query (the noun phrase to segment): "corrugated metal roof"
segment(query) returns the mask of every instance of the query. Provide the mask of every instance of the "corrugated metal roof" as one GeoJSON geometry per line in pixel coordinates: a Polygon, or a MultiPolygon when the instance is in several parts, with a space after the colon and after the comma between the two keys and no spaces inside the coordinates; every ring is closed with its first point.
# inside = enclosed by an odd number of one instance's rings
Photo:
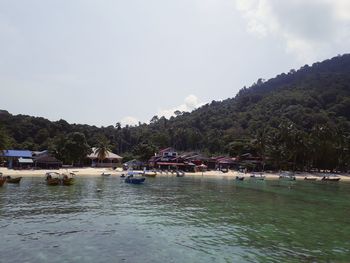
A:
{"type": "Polygon", "coordinates": [[[32,152],[28,150],[4,150],[2,156],[7,157],[22,157],[31,158],[32,156],[32,152]]]}

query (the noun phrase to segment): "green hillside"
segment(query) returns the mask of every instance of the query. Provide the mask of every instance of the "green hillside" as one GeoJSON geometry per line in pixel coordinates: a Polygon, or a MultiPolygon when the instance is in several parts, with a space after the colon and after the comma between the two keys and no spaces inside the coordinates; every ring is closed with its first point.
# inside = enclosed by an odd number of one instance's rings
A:
{"type": "Polygon", "coordinates": [[[270,168],[307,169],[313,168],[347,170],[349,165],[350,123],[350,55],[343,55],[309,66],[305,66],[296,71],[292,70],[288,73],[279,75],[267,81],[260,79],[249,88],[244,88],[233,98],[218,102],[214,101],[190,113],[178,113],[178,116],[169,119],[153,117],[149,125],[141,124],[136,127],[128,127],[121,128],[117,125],[101,128],[87,125],[69,124],[63,120],[52,122],[45,119],[21,115],[14,116],[4,111],[0,111],[0,147],[23,148],[36,150],[49,148],[57,152],[58,145],[63,146],[68,134],[75,132],[84,134],[88,144],[93,147],[103,141],[109,140],[112,150],[127,157],[135,156],[145,160],[158,148],[172,146],[180,151],[197,150],[209,155],[222,154],[236,156],[248,152],[263,157],[270,168]]]}

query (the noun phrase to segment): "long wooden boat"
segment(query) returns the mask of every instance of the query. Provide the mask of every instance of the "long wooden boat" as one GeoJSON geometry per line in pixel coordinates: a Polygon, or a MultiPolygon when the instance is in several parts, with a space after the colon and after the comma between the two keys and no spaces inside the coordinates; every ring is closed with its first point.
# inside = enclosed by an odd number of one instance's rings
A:
{"type": "Polygon", "coordinates": [[[140,184],[144,182],[146,178],[144,177],[134,177],[130,175],[126,177],[125,182],[125,183],[136,184],[140,184]]]}
{"type": "Polygon", "coordinates": [[[22,178],[23,177],[19,177],[13,178],[9,176],[6,177],[6,182],[12,184],[19,184],[22,178]]]}
{"type": "Polygon", "coordinates": [[[62,185],[67,185],[65,186],[73,185],[75,182],[75,178],[63,178],[61,181],[62,185]]]}
{"type": "Polygon", "coordinates": [[[6,178],[1,176],[0,179],[0,187],[3,186],[6,181],[6,178]]]}
{"type": "Polygon", "coordinates": [[[58,178],[50,178],[46,180],[47,185],[53,186],[55,185],[59,185],[61,182],[62,181],[58,178]]]}

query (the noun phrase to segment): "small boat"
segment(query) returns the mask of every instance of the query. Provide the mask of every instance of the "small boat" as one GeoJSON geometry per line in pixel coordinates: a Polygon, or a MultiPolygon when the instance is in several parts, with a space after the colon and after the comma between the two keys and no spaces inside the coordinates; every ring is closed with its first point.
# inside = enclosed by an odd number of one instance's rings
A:
{"type": "Polygon", "coordinates": [[[236,176],[236,178],[235,179],[239,181],[243,181],[245,177],[243,176],[236,176]]]}
{"type": "Polygon", "coordinates": [[[1,176],[0,177],[0,187],[3,186],[6,181],[6,178],[1,176]]]}
{"type": "Polygon", "coordinates": [[[154,172],[145,172],[143,175],[147,177],[156,177],[156,173],[154,172]]]}
{"type": "Polygon", "coordinates": [[[177,171],[176,173],[176,177],[184,177],[185,176],[185,172],[181,171],[177,171]]]}
{"type": "Polygon", "coordinates": [[[260,174],[252,173],[250,176],[251,179],[260,180],[265,180],[265,175],[261,174],[263,173],[260,174]]]}
{"type": "Polygon", "coordinates": [[[333,176],[327,175],[329,176],[323,176],[321,180],[324,181],[338,182],[340,179],[340,177],[333,176]]]}
{"type": "Polygon", "coordinates": [[[19,184],[22,178],[23,177],[19,177],[13,178],[10,176],[6,176],[5,179],[6,177],[6,182],[12,184],[19,184]]]}
{"type": "Polygon", "coordinates": [[[61,181],[62,185],[70,185],[74,184],[75,180],[75,179],[71,177],[71,178],[66,177],[65,179],[64,176],[62,180],[61,178],[61,181]]]}
{"type": "Polygon", "coordinates": [[[317,179],[317,177],[306,176],[305,175],[304,180],[311,181],[316,181],[317,179]]]}
{"type": "Polygon", "coordinates": [[[144,177],[135,177],[132,175],[128,175],[125,179],[125,183],[138,184],[140,184],[144,182],[146,178],[144,177]]]}
{"type": "Polygon", "coordinates": [[[60,183],[60,179],[58,178],[50,178],[52,179],[47,179],[46,181],[47,185],[52,185],[50,186],[55,185],[59,185],[60,183]]]}
{"type": "Polygon", "coordinates": [[[60,177],[59,179],[60,174],[56,172],[47,172],[45,175],[45,180],[47,185],[59,185],[61,182],[60,177]]]}
{"type": "Polygon", "coordinates": [[[125,178],[126,177],[124,173],[120,175],[121,178],[125,178]]]}
{"type": "Polygon", "coordinates": [[[106,173],[104,172],[100,175],[103,176],[107,177],[111,175],[110,173],[106,173]]]}
{"type": "Polygon", "coordinates": [[[283,180],[294,181],[296,180],[296,178],[294,174],[295,173],[288,172],[284,172],[280,174],[279,179],[283,180]]]}

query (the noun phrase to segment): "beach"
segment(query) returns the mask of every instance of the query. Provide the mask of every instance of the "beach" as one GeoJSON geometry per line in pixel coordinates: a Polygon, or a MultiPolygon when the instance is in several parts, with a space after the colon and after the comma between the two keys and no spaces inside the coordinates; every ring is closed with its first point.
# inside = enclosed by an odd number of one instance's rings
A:
{"type": "MultiPolygon", "coordinates": [[[[17,170],[9,169],[1,167],[0,172],[5,176],[18,177],[16,176],[27,177],[44,177],[46,172],[70,173],[74,173],[77,177],[92,177],[101,176],[102,173],[108,173],[112,176],[119,176],[127,171],[122,171],[121,168],[114,170],[106,168],[93,168],[89,167],[83,168],[74,168],[66,169],[62,168],[57,170],[47,170],[43,169],[39,170],[17,170]]],[[[234,178],[237,176],[242,176],[246,178],[250,177],[251,173],[243,173],[236,171],[229,171],[226,173],[219,171],[207,171],[205,172],[186,172],[185,175],[187,177],[194,177],[217,178],[234,178]]],[[[305,172],[301,173],[295,173],[296,180],[304,180],[305,177],[316,177],[319,181],[324,175],[328,175],[330,174],[318,173],[310,173],[305,172]]],[[[262,173],[265,177],[266,180],[279,180],[279,173],[266,173],[262,173]]],[[[340,181],[350,181],[350,176],[347,174],[333,174],[341,178],[340,181]]],[[[176,174],[168,172],[169,173],[163,172],[161,173],[157,172],[157,177],[167,177],[176,176],[176,174]]]]}

